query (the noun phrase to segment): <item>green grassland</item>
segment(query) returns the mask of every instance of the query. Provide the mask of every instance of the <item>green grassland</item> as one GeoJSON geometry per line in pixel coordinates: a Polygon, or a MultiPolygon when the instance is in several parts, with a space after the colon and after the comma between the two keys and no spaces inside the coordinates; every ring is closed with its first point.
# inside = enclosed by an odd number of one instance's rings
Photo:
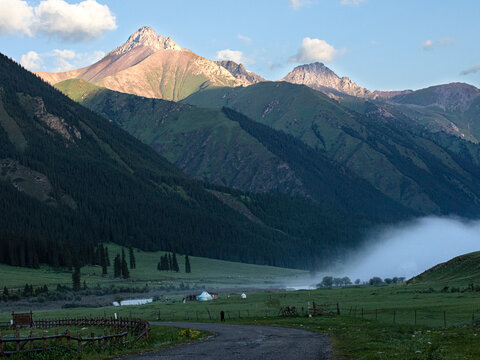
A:
{"type": "MultiPolygon", "coordinates": [[[[330,335],[336,356],[341,359],[433,359],[444,360],[480,358],[480,349],[477,345],[480,328],[480,280],[480,251],[459,257],[431,269],[403,284],[376,286],[356,286],[340,288],[310,290],[247,292],[247,298],[242,300],[239,293],[220,292],[219,299],[209,302],[181,302],[183,295],[170,296],[168,301],[159,301],[144,306],[110,307],[94,309],[68,309],[35,312],[35,316],[42,318],[113,315],[141,317],[150,320],[168,320],[219,321],[219,312],[223,310],[227,316],[227,322],[234,323],[269,324],[281,326],[290,326],[322,332],[330,335]],[[299,317],[286,318],[279,316],[280,307],[295,305],[299,312],[299,317]],[[306,316],[306,308],[314,303],[319,308],[325,308],[324,315],[310,318],[306,316]],[[337,302],[342,313],[337,316],[337,302]]],[[[0,314],[0,321],[9,320],[9,314],[0,314]]]]}
{"type": "MultiPolygon", "coordinates": [[[[102,270],[100,266],[86,266],[81,269],[81,282],[86,281],[88,286],[92,287],[98,284],[103,287],[113,285],[143,287],[147,284],[151,288],[173,284],[177,285],[182,282],[186,285],[200,287],[204,286],[216,288],[231,287],[242,285],[249,287],[267,287],[287,281],[306,274],[306,271],[239,263],[198,257],[189,257],[192,269],[190,274],[185,273],[185,256],[177,255],[180,269],[178,273],[174,272],[158,271],[156,266],[164,252],[146,252],[135,249],[136,269],[130,270],[131,278],[126,280],[113,278],[113,267],[108,268],[108,276],[101,276],[102,270]]],[[[38,270],[34,269],[0,265],[0,285],[2,289],[5,285],[9,288],[22,288],[26,283],[36,286],[44,285],[53,286],[59,284],[71,286],[71,271],[43,266],[38,270]]],[[[107,244],[112,264],[115,256],[121,253],[121,247],[114,244],[107,244]]]]}

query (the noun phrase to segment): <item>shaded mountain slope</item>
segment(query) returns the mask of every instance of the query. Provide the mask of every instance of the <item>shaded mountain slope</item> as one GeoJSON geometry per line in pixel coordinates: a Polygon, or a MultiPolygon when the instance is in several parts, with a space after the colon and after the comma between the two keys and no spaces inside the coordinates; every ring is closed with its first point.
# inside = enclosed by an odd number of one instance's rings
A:
{"type": "Polygon", "coordinates": [[[304,200],[272,197],[256,198],[224,188],[216,189],[243,202],[260,221],[253,222],[244,215],[220,200],[203,184],[189,179],[153,150],[105,119],[76,103],[2,55],[0,61],[1,104],[4,111],[0,111],[0,190],[2,194],[0,198],[0,246],[5,241],[27,244],[27,240],[41,242],[70,242],[83,246],[100,241],[108,241],[150,249],[163,249],[203,256],[255,263],[299,267],[314,267],[336,257],[348,247],[359,241],[361,232],[367,223],[360,218],[347,218],[344,213],[324,208],[304,200]],[[301,226],[294,222],[296,215],[278,211],[280,209],[296,209],[298,214],[311,213],[312,218],[325,220],[301,226]],[[276,228],[274,220],[282,223],[282,228],[276,228]]]}
{"type": "Polygon", "coordinates": [[[62,91],[91,109],[96,111],[117,123],[123,128],[155,149],[191,175],[216,184],[233,186],[245,190],[253,190],[259,192],[281,192],[291,195],[298,195],[313,199],[327,206],[378,220],[395,220],[412,213],[362,180],[343,167],[335,164],[322,153],[311,148],[291,136],[250,120],[228,109],[220,110],[198,108],[185,104],[174,103],[161,100],[140,98],[132,95],[113,92],[78,80],[69,80],[56,85],[62,91]]]}
{"type": "Polygon", "coordinates": [[[304,86],[280,82],[264,82],[244,88],[226,88],[202,91],[187,98],[185,102],[195,105],[216,108],[224,106],[232,108],[261,123],[295,136],[314,149],[323,150],[328,157],[337,163],[346,167],[389,197],[414,210],[423,213],[454,213],[467,216],[474,216],[479,213],[480,185],[477,179],[478,167],[475,162],[455,158],[451,150],[436,142],[434,138],[410,131],[394,124],[379,120],[375,117],[367,117],[348,109],[321,93],[304,86]]]}

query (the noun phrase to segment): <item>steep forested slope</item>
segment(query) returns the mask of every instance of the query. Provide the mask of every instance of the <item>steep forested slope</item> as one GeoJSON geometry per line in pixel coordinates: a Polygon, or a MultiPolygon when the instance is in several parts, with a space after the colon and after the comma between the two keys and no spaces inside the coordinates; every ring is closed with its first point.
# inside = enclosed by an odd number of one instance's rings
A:
{"type": "MultiPolygon", "coordinates": [[[[369,222],[360,217],[347,217],[345,213],[303,200],[277,196],[257,197],[223,188],[207,188],[204,184],[191,180],[153,150],[105,119],[71,100],[7,58],[0,56],[0,211],[0,246],[3,254],[9,254],[8,259],[2,258],[5,263],[16,258],[16,265],[28,264],[31,253],[25,250],[38,246],[43,251],[36,255],[48,257],[44,250],[50,248],[62,252],[62,246],[51,247],[45,244],[70,244],[78,250],[90,248],[89,244],[107,240],[122,244],[130,244],[146,249],[162,249],[202,256],[257,263],[296,267],[312,267],[331,260],[358,241],[362,230],[369,222]],[[253,214],[255,221],[238,206],[232,205],[232,201],[241,204],[253,214]],[[298,221],[301,214],[310,214],[302,221],[298,221]]],[[[48,262],[53,259],[39,259],[48,262]]]]}

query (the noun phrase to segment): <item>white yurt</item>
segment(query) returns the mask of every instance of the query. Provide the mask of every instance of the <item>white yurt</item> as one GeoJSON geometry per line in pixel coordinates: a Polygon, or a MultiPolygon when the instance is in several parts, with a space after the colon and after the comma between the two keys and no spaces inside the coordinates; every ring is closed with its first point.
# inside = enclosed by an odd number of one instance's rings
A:
{"type": "Polygon", "coordinates": [[[212,295],[205,291],[203,291],[200,295],[198,299],[200,301],[209,301],[213,300],[213,299],[212,295]]]}

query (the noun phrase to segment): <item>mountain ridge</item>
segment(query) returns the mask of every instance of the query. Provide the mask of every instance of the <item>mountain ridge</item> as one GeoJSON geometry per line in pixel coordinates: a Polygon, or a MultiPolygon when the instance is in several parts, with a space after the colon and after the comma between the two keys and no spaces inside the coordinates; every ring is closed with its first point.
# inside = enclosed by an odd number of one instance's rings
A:
{"type": "Polygon", "coordinates": [[[134,94],[140,96],[173,100],[180,100],[196,91],[214,86],[237,86],[242,84],[227,69],[213,62],[177,45],[170,37],[166,38],[156,34],[151,27],[142,27],[130,36],[124,44],[114,49],[96,63],[86,67],[61,73],[33,72],[52,86],[59,82],[73,78],[79,78],[116,91],[134,94]]]}

